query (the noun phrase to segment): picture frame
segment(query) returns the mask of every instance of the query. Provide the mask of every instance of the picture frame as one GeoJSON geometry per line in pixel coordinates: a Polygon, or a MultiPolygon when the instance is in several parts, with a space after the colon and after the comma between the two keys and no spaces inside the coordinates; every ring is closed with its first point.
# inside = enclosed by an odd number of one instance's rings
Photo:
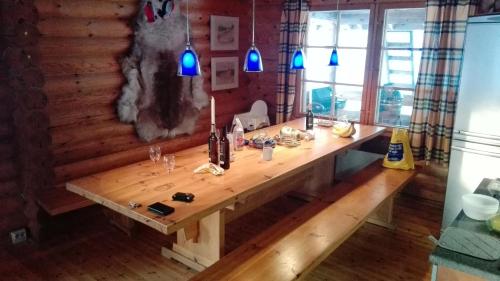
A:
{"type": "Polygon", "coordinates": [[[239,18],[237,17],[218,16],[212,15],[210,18],[210,46],[211,50],[217,51],[232,50],[239,50],[239,18]]]}
{"type": "Polygon", "coordinates": [[[211,87],[212,91],[224,90],[227,89],[238,88],[239,84],[238,78],[239,74],[239,62],[238,57],[211,57],[211,87]]]}

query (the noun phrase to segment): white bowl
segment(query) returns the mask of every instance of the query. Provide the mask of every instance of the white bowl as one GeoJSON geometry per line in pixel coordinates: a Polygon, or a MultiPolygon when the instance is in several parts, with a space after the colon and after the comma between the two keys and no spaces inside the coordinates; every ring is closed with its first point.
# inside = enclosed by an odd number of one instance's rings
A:
{"type": "Polygon", "coordinates": [[[479,194],[468,194],[462,196],[463,209],[466,215],[471,219],[484,221],[494,216],[498,212],[499,206],[499,201],[493,197],[485,195],[479,194]]]}

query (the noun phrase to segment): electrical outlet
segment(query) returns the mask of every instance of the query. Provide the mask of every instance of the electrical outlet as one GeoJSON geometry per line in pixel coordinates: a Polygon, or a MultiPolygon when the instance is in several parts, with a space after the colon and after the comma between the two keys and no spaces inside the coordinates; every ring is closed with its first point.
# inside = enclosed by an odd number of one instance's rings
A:
{"type": "Polygon", "coordinates": [[[11,232],[10,233],[12,244],[17,244],[23,242],[27,240],[27,235],[25,227],[11,232]]]}

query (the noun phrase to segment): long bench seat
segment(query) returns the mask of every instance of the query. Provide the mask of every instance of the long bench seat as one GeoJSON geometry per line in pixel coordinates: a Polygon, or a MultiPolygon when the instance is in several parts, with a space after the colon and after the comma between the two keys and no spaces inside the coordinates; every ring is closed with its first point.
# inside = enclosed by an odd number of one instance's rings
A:
{"type": "Polygon", "coordinates": [[[205,281],[214,280],[277,280],[281,281],[302,279],[347,239],[381,206],[392,200],[399,190],[407,184],[415,175],[416,171],[405,171],[383,168],[379,160],[345,180],[329,189],[321,198],[317,198],[297,210],[281,221],[247,242],[204,271],[194,276],[191,280],[201,280],[205,281]]]}

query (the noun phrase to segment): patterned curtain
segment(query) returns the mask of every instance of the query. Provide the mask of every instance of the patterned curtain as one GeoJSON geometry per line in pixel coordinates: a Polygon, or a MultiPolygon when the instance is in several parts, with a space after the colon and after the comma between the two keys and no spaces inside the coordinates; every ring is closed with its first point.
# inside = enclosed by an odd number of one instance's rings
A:
{"type": "Polygon", "coordinates": [[[457,94],[458,90],[466,23],[469,16],[475,12],[476,6],[475,0],[428,0],[427,3],[423,50],[420,70],[417,83],[410,128],[410,141],[415,159],[430,161],[434,160],[440,163],[449,163],[450,149],[457,94]]]}
{"type": "Polygon", "coordinates": [[[299,0],[285,0],[281,18],[279,56],[278,69],[276,123],[281,123],[290,119],[294,104],[296,85],[296,70],[290,70],[290,63],[293,53],[299,44],[299,28],[300,30],[300,40],[303,42],[306,30],[309,7],[308,1],[305,0],[299,5],[299,0]],[[302,10],[299,14],[299,7],[300,5],[302,10]]]}

